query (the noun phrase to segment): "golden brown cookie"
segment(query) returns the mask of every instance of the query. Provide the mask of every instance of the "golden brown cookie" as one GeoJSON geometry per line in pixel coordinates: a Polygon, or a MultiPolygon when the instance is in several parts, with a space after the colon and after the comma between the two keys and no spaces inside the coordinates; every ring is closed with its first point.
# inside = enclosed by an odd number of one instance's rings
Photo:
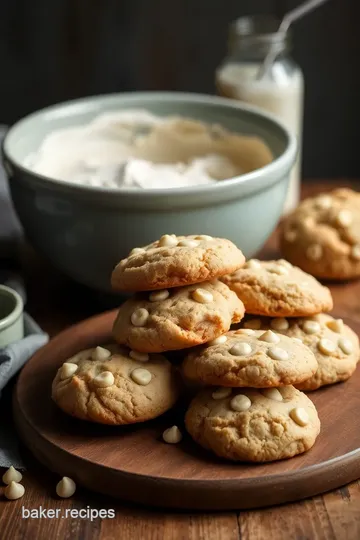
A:
{"type": "Polygon", "coordinates": [[[231,241],[206,235],[177,236],[166,234],[157,241],[149,245],[139,248],[134,248],[126,259],[122,260],[114,269],[111,279],[112,287],[116,290],[142,291],[176,287],[210,280],[234,271],[242,266],[245,261],[243,254],[231,241]]]}
{"type": "Polygon", "coordinates": [[[300,383],[312,376],[317,371],[317,362],[313,353],[303,344],[288,337],[269,330],[265,331],[247,330],[242,329],[228,332],[216,340],[189,353],[185,359],[182,367],[185,377],[193,381],[197,381],[210,385],[238,387],[268,388],[300,383]]]}
{"type": "Polygon", "coordinates": [[[333,309],[333,303],[330,291],[327,287],[322,286],[315,278],[284,260],[268,261],[260,261],[253,259],[248,261],[244,267],[232,274],[221,278],[238,296],[244,302],[246,313],[277,317],[296,316],[307,316],[333,309]]]}
{"type": "Polygon", "coordinates": [[[104,424],[123,425],[146,421],[161,415],[175,404],[179,394],[178,384],[171,363],[163,356],[142,354],[113,344],[82,351],[68,360],[60,367],[52,384],[52,398],[64,412],[79,419],[104,424]]]}
{"type": "Polygon", "coordinates": [[[226,459],[238,461],[263,462],[289,458],[306,451],[312,447],[320,431],[320,422],[314,405],[306,395],[292,386],[287,386],[278,389],[274,388],[262,390],[221,388],[217,389],[207,389],[200,392],[191,403],[185,417],[186,429],[195,441],[203,447],[226,459]]]}
{"type": "Polygon", "coordinates": [[[244,314],[244,306],[234,293],[224,284],[217,280],[179,288],[143,293],[139,293],[121,305],[113,329],[113,336],[118,343],[127,345],[139,351],[152,352],[159,352],[187,348],[204,343],[217,337],[230,329],[231,324],[240,321],[244,314]]]}
{"type": "Polygon", "coordinates": [[[325,314],[319,314],[311,317],[299,318],[278,318],[274,319],[268,318],[250,318],[240,324],[245,327],[261,328],[261,331],[269,329],[289,337],[300,339],[313,353],[318,363],[318,367],[313,376],[296,386],[302,390],[314,390],[320,387],[346,380],[354,373],[360,356],[359,341],[358,337],[341,319],[337,319],[325,314]]]}
{"type": "Polygon", "coordinates": [[[280,240],[282,252],[287,259],[309,273],[320,278],[335,279],[347,279],[360,276],[360,194],[348,189],[338,189],[328,194],[324,194],[304,200],[295,211],[284,220],[281,232],[280,240]]]}

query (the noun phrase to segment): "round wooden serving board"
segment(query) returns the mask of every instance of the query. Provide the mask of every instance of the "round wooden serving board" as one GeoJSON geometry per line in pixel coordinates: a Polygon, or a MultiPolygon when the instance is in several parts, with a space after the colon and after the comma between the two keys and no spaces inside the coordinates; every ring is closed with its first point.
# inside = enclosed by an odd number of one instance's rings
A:
{"type": "MultiPolygon", "coordinates": [[[[57,369],[67,358],[82,349],[109,341],[115,310],[85,321],[61,333],[42,349],[29,361],[20,374],[14,396],[15,421],[21,437],[36,457],[46,466],[60,475],[70,476],[78,483],[98,492],[153,506],[193,509],[245,509],[293,501],[336,488],[360,477],[360,370],[349,381],[310,394],[318,410],[322,425],[321,433],[313,449],[303,455],[287,460],[261,465],[237,464],[219,459],[201,449],[186,434],[179,445],[167,445],[160,438],[164,429],[176,423],[181,424],[185,410],[179,405],[177,409],[152,422],[124,427],[103,426],[79,421],[63,414],[52,401],[50,395],[51,383],[57,369]]],[[[360,331],[360,324],[350,323],[355,331],[360,331]]]]}

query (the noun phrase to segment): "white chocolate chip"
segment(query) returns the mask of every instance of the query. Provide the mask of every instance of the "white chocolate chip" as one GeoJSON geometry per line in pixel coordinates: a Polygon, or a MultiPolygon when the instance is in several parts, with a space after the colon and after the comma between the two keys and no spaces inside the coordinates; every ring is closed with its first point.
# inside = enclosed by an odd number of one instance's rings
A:
{"type": "Polygon", "coordinates": [[[271,328],[278,331],[284,331],[288,330],[289,326],[287,319],[283,318],[275,318],[271,320],[270,325],[271,328]]]}
{"type": "Polygon", "coordinates": [[[309,422],[309,416],[305,409],[301,407],[297,407],[293,409],[292,409],[289,414],[292,420],[299,425],[303,427],[307,425],[309,422]]]}
{"type": "Polygon", "coordinates": [[[284,259],[279,259],[277,262],[278,264],[283,266],[289,269],[293,268],[292,264],[286,260],[284,259]]]}
{"type": "Polygon", "coordinates": [[[149,384],[152,378],[152,376],[151,372],[145,369],[141,368],[137,368],[132,371],[130,375],[133,381],[138,384],[141,385],[145,386],[149,384]]]}
{"type": "Polygon", "coordinates": [[[332,205],[332,200],[330,196],[326,195],[324,195],[317,197],[315,200],[315,206],[320,209],[329,209],[332,205]]]}
{"type": "Polygon", "coordinates": [[[241,328],[243,329],[239,329],[235,332],[238,334],[254,335],[255,333],[256,332],[252,329],[248,328],[241,328]]]}
{"type": "Polygon", "coordinates": [[[176,237],[177,236],[165,234],[160,239],[158,245],[161,247],[174,247],[178,245],[178,241],[176,237]]]}
{"type": "Polygon", "coordinates": [[[133,248],[130,253],[129,256],[129,257],[139,254],[144,253],[147,251],[143,248],[133,248]]]}
{"type": "Polygon", "coordinates": [[[275,333],[270,330],[267,330],[258,338],[259,340],[264,341],[270,343],[277,343],[280,341],[280,337],[275,333]]]}
{"type": "Polygon", "coordinates": [[[245,268],[249,268],[254,270],[263,268],[259,260],[255,259],[251,259],[249,260],[248,260],[245,266],[247,267],[245,268]]]}
{"type": "Polygon", "coordinates": [[[6,487],[4,492],[5,496],[8,500],[16,500],[20,498],[24,495],[25,491],[25,489],[23,485],[14,481],[11,481],[9,485],[6,487]]]}
{"type": "Polygon", "coordinates": [[[181,240],[178,244],[178,246],[185,247],[189,247],[191,248],[196,247],[199,245],[199,241],[191,239],[183,239],[185,240],[181,240]]]}
{"type": "Polygon", "coordinates": [[[111,352],[109,350],[99,346],[95,348],[92,353],[92,360],[97,361],[103,361],[107,359],[111,356],[111,352]]]}
{"type": "Polygon", "coordinates": [[[275,265],[273,266],[268,268],[267,270],[269,273],[273,273],[279,275],[287,275],[288,273],[288,272],[287,268],[281,265],[275,265]]]}
{"type": "Polygon", "coordinates": [[[315,220],[312,216],[308,216],[302,220],[302,225],[307,228],[313,228],[315,225],[315,220]]]}
{"type": "Polygon", "coordinates": [[[244,322],[244,328],[249,329],[255,330],[259,330],[261,327],[261,320],[256,318],[255,319],[251,319],[247,321],[244,322]]]}
{"type": "Polygon", "coordinates": [[[213,239],[213,237],[208,235],[199,235],[195,237],[198,240],[208,241],[212,241],[213,239]]]}
{"type": "Polygon", "coordinates": [[[343,209],[338,214],[336,218],[336,221],[339,226],[344,227],[348,227],[352,224],[353,218],[352,214],[349,210],[343,209]]]}
{"type": "Polygon", "coordinates": [[[284,236],[286,241],[290,243],[291,243],[295,242],[297,238],[297,234],[296,230],[292,229],[289,229],[285,231],[284,236]]]}
{"type": "Polygon", "coordinates": [[[170,294],[168,290],[164,289],[166,290],[162,290],[154,291],[149,295],[149,300],[152,302],[162,301],[167,299],[168,298],[170,294]]]}
{"type": "Polygon", "coordinates": [[[323,253],[323,249],[321,245],[319,244],[313,244],[309,245],[306,251],[306,257],[311,260],[313,261],[317,261],[321,259],[323,253]]]}
{"type": "Polygon", "coordinates": [[[113,373],[109,371],[104,371],[100,373],[95,377],[94,376],[93,382],[96,386],[104,388],[109,387],[113,385],[115,380],[114,377],[113,373]]]}
{"type": "Polygon", "coordinates": [[[63,380],[67,379],[71,377],[75,374],[78,369],[78,365],[73,363],[67,362],[65,362],[62,366],[60,370],[60,379],[63,380]]]}
{"type": "Polygon", "coordinates": [[[210,346],[219,345],[224,343],[227,341],[227,337],[226,335],[222,335],[208,342],[207,345],[210,346]]]}
{"type": "Polygon", "coordinates": [[[268,349],[267,354],[274,360],[281,361],[285,361],[289,359],[289,355],[287,351],[279,347],[272,347],[268,349]]]}
{"type": "Polygon", "coordinates": [[[56,492],[59,497],[64,498],[68,498],[75,494],[76,489],[76,485],[75,483],[71,478],[67,477],[63,477],[61,481],[56,485],[56,492]]]}
{"type": "Polygon", "coordinates": [[[12,466],[10,466],[10,467],[4,474],[2,478],[3,482],[8,485],[12,482],[20,482],[22,479],[22,474],[18,471],[12,466]]]}
{"type": "Polygon", "coordinates": [[[215,401],[216,400],[224,399],[230,396],[232,392],[232,388],[220,387],[212,393],[212,397],[215,401]]]}
{"type": "Polygon", "coordinates": [[[343,352],[347,355],[350,355],[353,351],[353,346],[352,342],[348,339],[344,338],[340,338],[338,342],[338,345],[343,352]]]}
{"type": "Polygon", "coordinates": [[[335,320],[331,320],[326,323],[327,327],[334,332],[339,333],[341,333],[343,330],[344,325],[342,319],[339,319],[335,320]]]}
{"type": "Polygon", "coordinates": [[[132,313],[131,318],[131,322],[134,326],[141,327],[145,326],[148,318],[149,316],[149,312],[144,308],[138,308],[132,313]]]}
{"type": "Polygon", "coordinates": [[[321,353],[325,354],[326,355],[330,355],[335,352],[336,348],[336,347],[335,343],[330,340],[326,338],[323,338],[318,341],[317,346],[321,353]]]}
{"type": "Polygon", "coordinates": [[[235,344],[229,351],[231,355],[237,356],[245,356],[251,353],[252,352],[252,348],[251,347],[248,343],[244,342],[242,342],[235,344]]]}
{"type": "Polygon", "coordinates": [[[145,352],[135,351],[137,350],[132,350],[129,352],[129,356],[136,361],[145,362],[149,361],[149,354],[145,352]]]}
{"type": "Polygon", "coordinates": [[[359,244],[355,244],[357,245],[352,246],[351,251],[351,257],[355,260],[360,260],[360,246],[359,244]]]}
{"type": "Polygon", "coordinates": [[[303,343],[302,339],[295,337],[291,338],[294,339],[292,340],[298,343],[303,343]]]}
{"type": "Polygon", "coordinates": [[[315,321],[309,320],[308,320],[303,323],[303,331],[307,334],[315,334],[320,332],[321,328],[319,323],[315,321]]]}
{"type": "Polygon", "coordinates": [[[247,396],[242,394],[239,394],[232,398],[230,402],[230,408],[234,411],[239,412],[243,412],[247,410],[251,407],[251,401],[247,396]]]}
{"type": "Polygon", "coordinates": [[[192,293],[192,298],[196,301],[203,304],[209,303],[213,301],[213,294],[206,290],[201,288],[196,288],[192,293]]]}
{"type": "Polygon", "coordinates": [[[163,439],[166,443],[171,444],[175,444],[179,443],[182,439],[182,434],[178,427],[178,426],[175,425],[170,428],[166,429],[163,433],[163,439]]]}
{"type": "Polygon", "coordinates": [[[277,388],[267,388],[269,389],[265,389],[261,390],[262,395],[268,399],[274,400],[279,402],[283,401],[283,398],[280,392],[277,388]]]}

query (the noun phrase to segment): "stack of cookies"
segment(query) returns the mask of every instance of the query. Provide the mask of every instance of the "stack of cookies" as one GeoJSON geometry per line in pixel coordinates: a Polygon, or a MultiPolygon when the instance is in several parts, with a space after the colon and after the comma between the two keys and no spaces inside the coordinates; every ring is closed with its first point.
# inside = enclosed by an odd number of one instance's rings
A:
{"type": "Polygon", "coordinates": [[[189,379],[208,385],[218,385],[217,389],[204,389],[191,403],[185,419],[187,429],[196,442],[227,459],[247,461],[268,461],[291,457],[312,447],[321,428],[314,404],[301,390],[309,390],[347,379],[354,371],[359,358],[359,339],[349,327],[322,312],[333,309],[331,292],[314,278],[284,260],[272,261],[249,260],[239,271],[221,278],[244,303],[247,315],[238,328],[223,335],[213,344],[193,350],[184,360],[183,371],[189,379]]]}
{"type": "Polygon", "coordinates": [[[323,386],[346,380],[354,373],[359,357],[359,341],[357,335],[340,319],[336,319],[325,313],[334,307],[330,290],[318,282],[315,278],[284,260],[272,261],[249,260],[244,267],[232,275],[224,277],[224,281],[243,301],[247,313],[257,317],[247,317],[242,327],[260,330],[272,330],[278,333],[300,341],[312,351],[318,363],[318,368],[312,376],[293,383],[302,390],[315,390],[323,386]]]}
{"type": "Polygon", "coordinates": [[[244,317],[244,306],[236,294],[225,284],[218,279],[230,271],[235,271],[244,265],[245,259],[241,251],[229,240],[214,238],[206,235],[188,236],[163,235],[158,241],[142,248],[135,248],[126,259],[122,260],[115,268],[112,275],[112,285],[115,290],[138,292],[121,306],[112,332],[117,343],[125,345],[140,353],[159,353],[172,350],[180,350],[211,341],[230,329],[230,325],[238,322],[244,317]]]}
{"type": "MultiPolygon", "coordinates": [[[[161,352],[184,349],[208,342],[228,331],[233,323],[238,323],[244,316],[244,304],[227,285],[217,279],[242,267],[245,259],[241,251],[229,241],[208,236],[186,236],[164,235],[157,241],[145,247],[133,249],[127,258],[118,263],[112,274],[112,286],[116,290],[137,292],[134,296],[121,305],[113,329],[113,337],[117,343],[80,352],[62,365],[53,381],[52,396],[56,403],[67,413],[78,418],[99,423],[122,425],[150,420],[162,414],[174,405],[179,395],[181,377],[161,352]]],[[[164,435],[168,442],[178,442],[179,431],[173,429],[170,434],[164,435]]]]}
{"type": "MultiPolygon", "coordinates": [[[[173,407],[179,395],[183,376],[197,392],[185,415],[185,425],[189,433],[198,444],[224,458],[243,461],[270,461],[294,456],[311,448],[320,432],[320,423],[314,404],[303,392],[347,379],[354,372],[359,356],[358,337],[340,320],[325,314],[332,309],[332,298],[329,290],[308,274],[284,260],[272,261],[245,260],[240,250],[230,241],[203,235],[180,236],[165,235],[148,246],[133,249],[127,258],[119,262],[112,274],[112,285],[115,290],[136,293],[120,306],[113,328],[113,337],[116,343],[82,351],[61,366],[53,382],[52,397],[66,413],[81,419],[105,424],[124,425],[153,419],[173,407]],[[181,374],[164,355],[168,351],[183,351],[181,374]]],[[[176,443],[182,439],[178,426],[172,426],[162,434],[167,443],[176,443]]]]}

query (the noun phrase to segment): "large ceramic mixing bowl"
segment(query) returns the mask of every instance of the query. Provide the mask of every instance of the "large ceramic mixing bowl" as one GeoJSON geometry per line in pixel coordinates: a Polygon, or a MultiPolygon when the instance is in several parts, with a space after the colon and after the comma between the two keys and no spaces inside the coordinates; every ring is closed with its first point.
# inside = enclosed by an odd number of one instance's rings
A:
{"type": "Polygon", "coordinates": [[[3,159],[15,208],[28,238],[35,247],[49,258],[55,266],[77,281],[97,290],[106,292],[110,290],[110,275],[114,265],[134,247],[144,245],[167,233],[186,234],[204,234],[229,238],[239,246],[247,257],[254,255],[264,243],[275,227],[281,214],[288,184],[290,170],[296,156],[296,141],[294,136],[272,117],[256,109],[228,99],[192,94],[154,92],[110,95],[87,98],[53,106],[34,113],[19,121],[8,131],[3,144],[3,159]],[[52,130],[87,123],[103,112],[124,110],[131,108],[144,108],[158,115],[181,115],[212,123],[217,123],[233,131],[261,137],[271,149],[275,158],[269,165],[235,178],[208,185],[163,190],[145,190],[130,188],[115,191],[110,189],[77,185],[49,178],[33,172],[24,165],[24,159],[36,150],[45,136],[52,130]]]}

